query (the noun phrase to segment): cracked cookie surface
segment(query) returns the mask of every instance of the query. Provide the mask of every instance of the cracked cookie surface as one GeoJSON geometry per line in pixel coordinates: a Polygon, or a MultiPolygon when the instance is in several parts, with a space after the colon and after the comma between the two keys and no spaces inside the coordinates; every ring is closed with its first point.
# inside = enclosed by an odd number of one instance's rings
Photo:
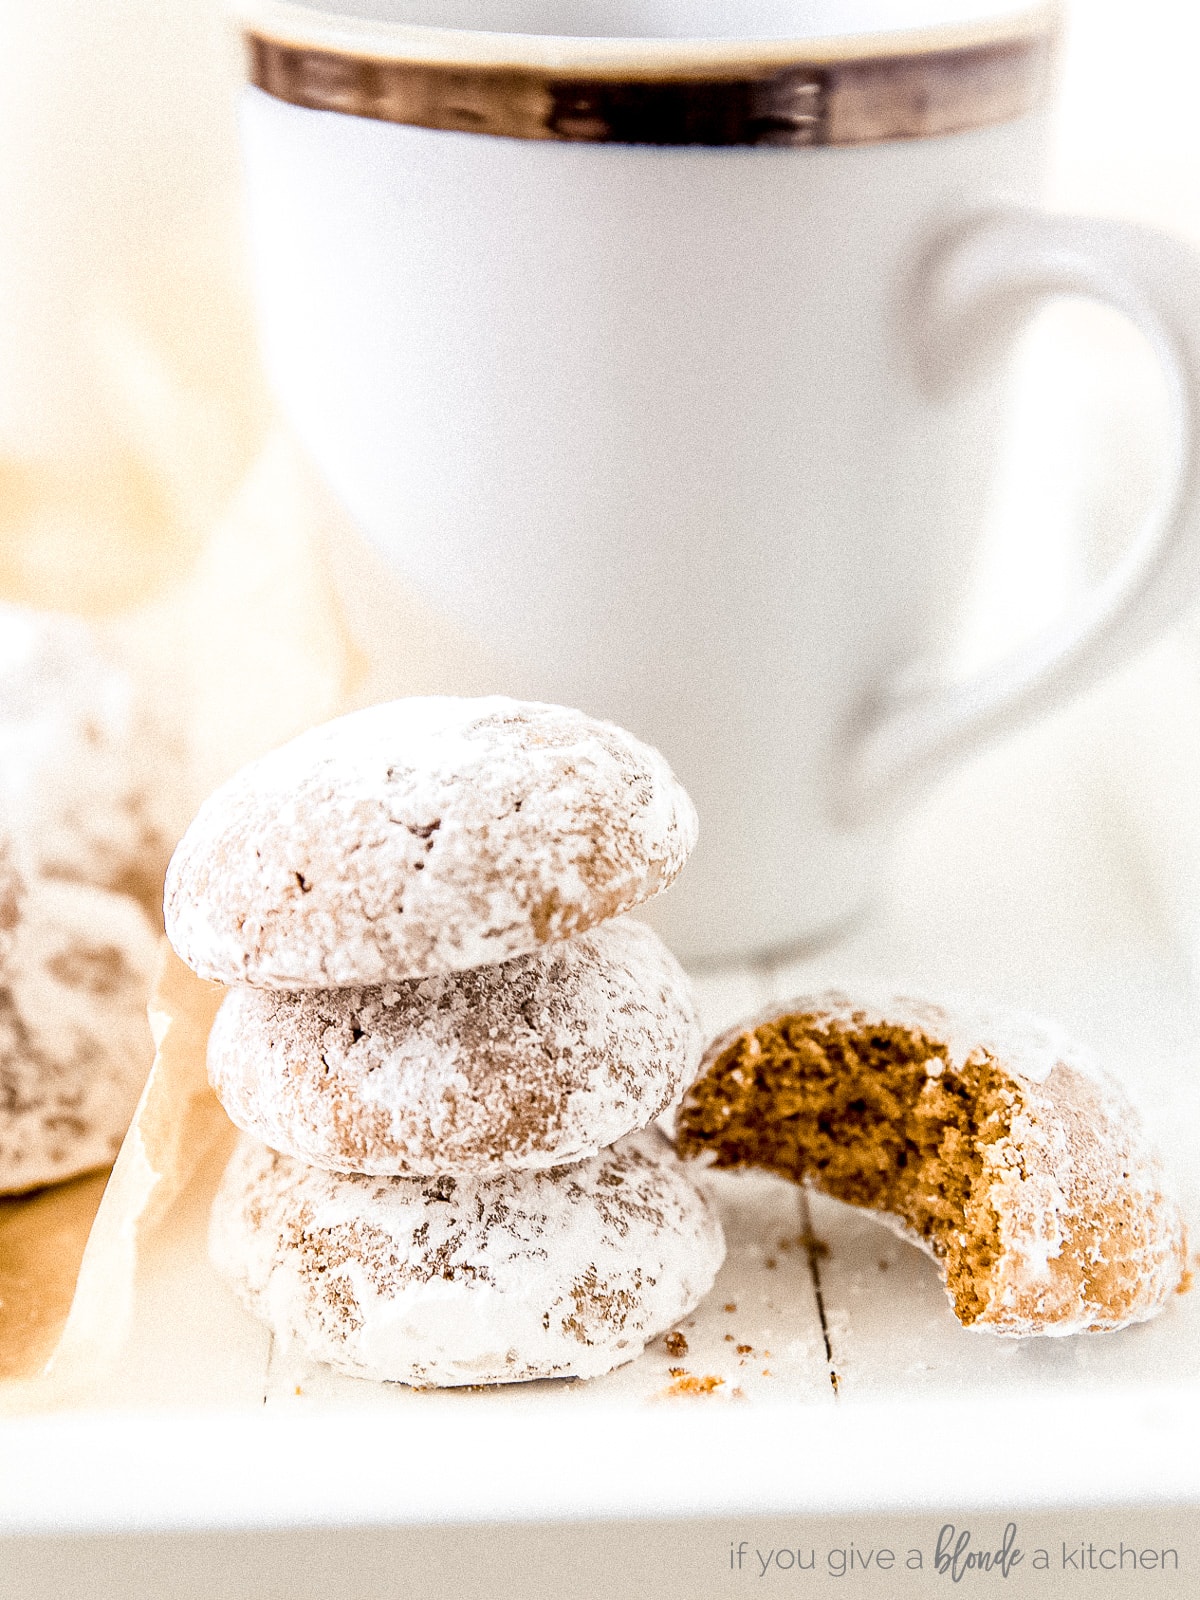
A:
{"type": "Polygon", "coordinates": [[[207,1047],[210,1081],[234,1123],[277,1150],[330,1170],[374,1174],[452,1174],[550,1167],[584,1159],[657,1117],[690,1083],[700,1056],[700,1034],[687,977],[652,929],[623,917],[515,960],[459,973],[364,989],[280,991],[240,988],[223,1001],[207,1047]]]}
{"type": "Polygon", "coordinates": [[[601,1374],[638,1357],[647,1342],[690,1311],[709,1290],[725,1253],[720,1225],[663,1138],[652,1130],[631,1135],[588,1161],[568,1167],[482,1178],[346,1176],[307,1167],[243,1134],[217,1193],[210,1229],[210,1254],[245,1304],[285,1343],[296,1339],[309,1356],[356,1376],[441,1387],[601,1374]]]}
{"type": "Polygon", "coordinates": [[[280,989],[338,988],[441,975],[514,958],[578,933],[645,901],[668,885],[681,869],[696,837],[695,809],[660,754],[616,727],[560,707],[493,697],[474,700],[432,696],[373,706],[318,727],[244,768],[204,803],[174,855],[167,878],[166,930],[180,956],[202,976],[220,982],[280,989]]]}

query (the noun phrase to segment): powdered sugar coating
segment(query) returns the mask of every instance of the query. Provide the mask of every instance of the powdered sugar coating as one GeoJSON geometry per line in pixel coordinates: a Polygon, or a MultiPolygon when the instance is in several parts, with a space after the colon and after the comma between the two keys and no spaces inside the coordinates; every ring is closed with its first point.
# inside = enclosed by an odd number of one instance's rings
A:
{"type": "Polygon", "coordinates": [[[0,834],[0,972],[6,970],[16,944],[16,939],[27,892],[27,877],[18,864],[17,853],[13,841],[0,834]]]}
{"type": "MultiPolygon", "coordinates": [[[[892,1025],[923,1035],[935,1046],[924,1070],[930,1080],[970,1062],[988,1062],[1010,1085],[1011,1118],[1006,1136],[983,1146],[984,1182],[998,1223],[999,1253],[983,1291],[987,1305],[971,1326],[1010,1336],[1057,1336],[1119,1328],[1156,1316],[1180,1283],[1187,1261],[1183,1219],[1160,1160],[1124,1087],[1056,1024],[1023,1013],[960,1002],[940,1004],[907,996],[833,990],[772,1006],[715,1039],[703,1056],[700,1079],[738,1036],[783,1015],[813,1015],[856,1026],[892,1025]]],[[[879,1213],[882,1221],[938,1259],[929,1243],[909,1229],[902,1218],[879,1213]]]]}
{"type": "MultiPolygon", "coordinates": [[[[157,938],[145,914],[132,899],[92,887],[35,878],[22,882],[18,897],[19,915],[0,969],[0,1193],[18,1193],[107,1165],[114,1159],[133,1114],[150,1065],[152,1045],[145,1007],[157,954],[157,938]]],[[[5,878],[10,879],[11,856],[7,856],[5,878]]]]}
{"type": "Polygon", "coordinates": [[[283,1341],[297,1340],[310,1356],[357,1376],[428,1386],[515,1382],[548,1377],[594,1377],[634,1359],[651,1339],[691,1310],[710,1289],[725,1252],[721,1227],[660,1136],[644,1131],[578,1166],[484,1178],[381,1178],[335,1175],[296,1163],[243,1135],[219,1188],[212,1214],[209,1253],[248,1307],[283,1341]]]}
{"type": "Polygon", "coordinates": [[[373,1174],[463,1174],[551,1167],[585,1159],[656,1117],[692,1081],[702,1044],[688,979],[660,938],[646,926],[625,917],[500,965],[379,988],[290,992],[238,989],[226,996],[209,1039],[209,1079],[234,1123],[275,1149],[329,1170],[373,1174]]]}
{"type": "MultiPolygon", "coordinates": [[[[850,995],[834,988],[809,998],[816,1012],[839,1020],[889,1023],[926,1035],[944,1045],[941,1060],[955,1069],[982,1053],[1001,1062],[1025,1084],[1044,1083],[1055,1069],[1065,1066],[1106,1081],[1123,1094],[1083,1047],[1057,1023],[1016,1009],[989,1006],[955,995],[940,1002],[858,985],[850,995]]],[[[811,1003],[808,999],[772,1009],[770,1015],[811,1003]]]]}
{"type": "Polygon", "coordinates": [[[667,887],[682,867],[697,834],[694,808],[661,756],[622,730],[560,707],[506,699],[412,698],[367,708],[317,728],[244,768],[204,803],[176,852],[167,878],[167,932],[180,956],[207,979],[281,989],[361,986],[454,972],[523,955],[623,912],[667,887]]]}
{"type": "Polygon", "coordinates": [[[0,605],[0,825],[20,842],[33,870],[42,875],[89,883],[134,895],[143,905],[157,907],[170,850],[184,823],[182,755],[150,712],[131,675],[106,655],[90,626],[81,619],[0,605]]]}

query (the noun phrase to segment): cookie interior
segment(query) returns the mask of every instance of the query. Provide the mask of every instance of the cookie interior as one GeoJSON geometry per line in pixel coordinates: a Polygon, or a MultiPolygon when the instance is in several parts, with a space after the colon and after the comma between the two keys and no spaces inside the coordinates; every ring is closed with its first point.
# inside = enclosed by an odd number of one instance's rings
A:
{"type": "Polygon", "coordinates": [[[999,1219],[989,1196],[987,1149],[1006,1138],[1021,1103],[1014,1081],[982,1050],[955,1068],[946,1045],[920,1030],[858,1017],[840,1019],[812,1012],[780,1015],[740,1034],[720,1053],[686,1097],[676,1126],[679,1153],[690,1158],[707,1152],[720,1167],[755,1166],[807,1183],[843,1202],[898,1215],[939,1257],[958,1319],[969,1325],[987,1311],[994,1268],[1000,1252],[999,1219]]]}

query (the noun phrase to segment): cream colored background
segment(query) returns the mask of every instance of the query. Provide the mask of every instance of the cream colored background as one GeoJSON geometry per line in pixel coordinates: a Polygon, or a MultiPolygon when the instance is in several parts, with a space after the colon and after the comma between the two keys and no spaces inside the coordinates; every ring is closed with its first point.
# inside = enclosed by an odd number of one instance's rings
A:
{"type": "MultiPolygon", "coordinates": [[[[0,10],[0,592],[46,605],[71,600],[113,611],[151,594],[197,554],[263,450],[272,418],[257,367],[239,249],[236,140],[233,119],[238,57],[215,0],[10,0],[0,10]]],[[[1162,399],[1150,356],[1113,315],[1082,305],[1046,312],[1026,339],[1010,466],[993,509],[977,607],[964,637],[964,658],[976,660],[1047,617],[1080,578],[1109,560],[1155,492],[1162,399]]],[[[1200,16],[1177,0],[1145,0],[1137,7],[1093,0],[1072,10],[1051,199],[1063,207],[1137,217],[1200,239],[1200,135],[1192,67],[1200,41],[1200,16]]],[[[1145,853],[1169,911],[1200,951],[1200,827],[1190,798],[1200,784],[1200,626],[1194,625],[1063,719],[1063,736],[1102,768],[1128,810],[1132,847],[1145,853]]]]}

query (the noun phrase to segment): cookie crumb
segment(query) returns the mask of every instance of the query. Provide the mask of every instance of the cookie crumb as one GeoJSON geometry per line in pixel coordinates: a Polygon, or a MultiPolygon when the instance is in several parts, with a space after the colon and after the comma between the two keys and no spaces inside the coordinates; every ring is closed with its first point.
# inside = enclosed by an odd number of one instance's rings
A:
{"type": "Polygon", "coordinates": [[[665,1335],[664,1342],[668,1354],[675,1357],[681,1357],[687,1355],[689,1350],[688,1342],[684,1335],[677,1330],[672,1330],[665,1335]]]}
{"type": "Polygon", "coordinates": [[[736,1313],[737,1309],[736,1303],[731,1302],[724,1304],[723,1309],[725,1313],[736,1313]]]}
{"type": "Polygon", "coordinates": [[[748,1344],[738,1344],[736,1347],[737,1354],[741,1356],[747,1356],[753,1353],[753,1347],[748,1344]]]}
{"type": "Polygon", "coordinates": [[[685,1396],[696,1396],[710,1394],[724,1385],[725,1381],[723,1377],[711,1374],[702,1377],[689,1374],[681,1370],[675,1380],[663,1393],[666,1397],[685,1396]]]}

